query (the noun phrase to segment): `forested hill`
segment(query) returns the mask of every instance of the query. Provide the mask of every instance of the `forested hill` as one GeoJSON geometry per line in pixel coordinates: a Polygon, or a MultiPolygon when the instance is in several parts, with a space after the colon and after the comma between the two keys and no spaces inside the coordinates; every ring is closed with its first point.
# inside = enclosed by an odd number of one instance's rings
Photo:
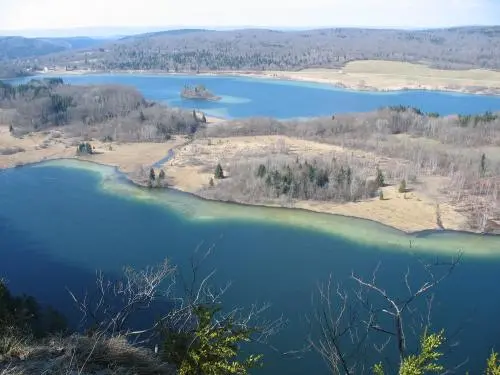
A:
{"type": "Polygon", "coordinates": [[[14,86],[0,81],[0,124],[11,124],[14,135],[21,135],[27,132],[41,130],[54,127],[64,127],[66,134],[85,135],[105,140],[140,141],[161,141],[169,138],[173,135],[194,133],[200,124],[192,112],[168,107],[164,104],[146,101],[142,95],[133,87],[116,85],[80,86],[64,84],[63,80],[58,78],[49,78],[41,80],[32,80],[25,84],[14,86]]]}
{"type": "Polygon", "coordinates": [[[40,56],[44,55],[73,49],[93,47],[106,41],[103,40],[95,39],[87,37],[53,38],[28,38],[17,36],[0,36],[0,60],[21,59],[40,56]]]}
{"type": "Polygon", "coordinates": [[[259,29],[252,29],[225,31],[201,30],[182,30],[178,32],[151,33],[127,38],[95,48],[54,54],[38,59],[39,63],[108,70],[131,69],[185,71],[208,70],[294,70],[317,67],[339,67],[350,61],[368,59],[392,60],[424,63],[434,67],[449,69],[483,68],[500,69],[500,26],[485,27],[468,27],[428,30],[394,30],[338,28],[301,31],[279,31],[259,29]]]}

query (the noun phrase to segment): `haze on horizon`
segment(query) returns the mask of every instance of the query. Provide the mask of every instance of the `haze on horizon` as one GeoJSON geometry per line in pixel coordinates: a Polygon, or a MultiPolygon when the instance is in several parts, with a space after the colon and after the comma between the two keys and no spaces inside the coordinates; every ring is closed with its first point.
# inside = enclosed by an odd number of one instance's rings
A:
{"type": "Polygon", "coordinates": [[[34,31],[50,30],[54,32],[72,29],[88,30],[93,29],[107,30],[116,29],[141,30],[183,27],[215,27],[219,28],[238,27],[308,28],[321,27],[430,28],[470,25],[493,25],[500,24],[500,0],[308,0],[284,0],[272,2],[268,0],[255,0],[244,2],[232,2],[228,0],[192,0],[188,2],[174,2],[170,0],[144,0],[140,1],[106,0],[11,0],[0,0],[0,30],[3,35],[24,35],[34,31]]]}

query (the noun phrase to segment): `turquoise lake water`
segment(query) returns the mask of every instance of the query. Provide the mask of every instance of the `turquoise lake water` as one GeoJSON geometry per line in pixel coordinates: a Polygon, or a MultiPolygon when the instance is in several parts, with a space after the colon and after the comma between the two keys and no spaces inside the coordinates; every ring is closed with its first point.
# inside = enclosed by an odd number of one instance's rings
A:
{"type": "Polygon", "coordinates": [[[437,292],[434,304],[433,325],[437,328],[445,328],[454,346],[449,358],[455,364],[470,356],[467,368],[477,374],[492,347],[499,349],[500,326],[496,323],[500,312],[498,289],[500,282],[500,255],[497,238],[453,233],[434,233],[410,236],[367,221],[296,211],[250,207],[203,201],[174,191],[156,192],[136,188],[120,180],[110,168],[65,161],[0,171],[0,273],[9,280],[13,291],[33,294],[43,302],[52,304],[76,320],[65,286],[81,292],[92,287],[96,268],[115,276],[125,264],[140,267],[157,263],[167,256],[184,271],[195,248],[202,243],[202,249],[215,244],[214,253],[205,266],[208,272],[215,268],[217,283],[233,282],[225,300],[227,306],[247,306],[254,302],[271,302],[269,317],[276,317],[282,314],[289,320],[288,326],[270,341],[276,350],[258,347],[265,355],[265,367],[254,374],[327,374],[323,363],[312,353],[303,354],[300,359],[282,353],[303,348],[308,330],[305,315],[312,312],[311,295],[318,283],[327,279],[332,272],[338,280],[345,280],[352,271],[368,277],[380,261],[380,283],[393,292],[406,293],[401,278],[409,265],[418,272],[418,257],[445,260],[458,249],[466,251],[463,263],[437,292]],[[413,242],[412,254],[406,244],[410,238],[413,242]]]}
{"type": "MultiPolygon", "coordinates": [[[[76,84],[90,84],[117,83],[136,86],[148,99],[165,101],[174,106],[200,109],[211,115],[227,118],[237,118],[253,116],[269,116],[277,118],[296,118],[325,115],[329,116],[335,113],[362,112],[374,110],[382,106],[395,105],[411,105],[427,112],[437,112],[443,114],[461,114],[478,113],[486,111],[500,111],[500,96],[469,95],[449,92],[422,91],[378,92],[364,92],[334,88],[323,84],[305,83],[268,79],[258,79],[235,77],[207,76],[106,74],[92,74],[77,76],[63,76],[66,82],[76,84]],[[181,100],[179,93],[185,84],[204,84],[209,90],[222,97],[222,101],[212,102],[181,100]]],[[[31,78],[14,81],[21,82],[31,78]]]]}
{"type": "MultiPolygon", "coordinates": [[[[7,277],[14,292],[34,294],[43,302],[53,304],[71,318],[77,319],[65,287],[81,291],[92,287],[97,268],[116,276],[124,265],[139,267],[155,264],[168,256],[185,271],[195,248],[201,244],[203,250],[214,244],[216,249],[206,264],[207,272],[217,268],[216,281],[221,284],[231,280],[233,284],[225,298],[226,306],[247,306],[255,302],[270,302],[269,318],[285,315],[290,324],[270,342],[276,350],[258,347],[265,355],[265,367],[254,374],[326,374],[325,366],[314,353],[287,356],[282,353],[303,349],[308,331],[305,315],[312,312],[311,295],[318,283],[327,279],[332,272],[338,280],[344,280],[354,271],[368,278],[376,265],[381,262],[379,280],[383,286],[398,294],[406,295],[401,278],[409,266],[418,270],[418,257],[439,261],[445,261],[459,250],[466,252],[463,263],[439,289],[434,302],[433,328],[445,328],[452,345],[448,356],[451,364],[458,364],[469,356],[469,363],[457,373],[481,373],[485,359],[493,347],[500,351],[500,301],[498,289],[500,282],[500,241],[498,237],[445,232],[407,235],[393,229],[367,221],[295,210],[252,207],[204,201],[175,191],[149,191],[134,187],[120,179],[113,169],[84,163],[62,161],[0,171],[0,275],[7,277]]],[[[66,81],[79,84],[102,83],[120,83],[134,85],[150,99],[164,100],[173,105],[193,108],[193,102],[180,100],[178,94],[184,83],[203,84],[224,99],[217,103],[198,103],[197,107],[212,115],[237,118],[258,115],[285,118],[325,115],[339,112],[366,111],[385,105],[405,104],[440,113],[471,113],[500,109],[500,97],[428,92],[370,93],[341,90],[321,85],[228,77],[149,76],[143,75],[89,75],[64,77],[66,81]]]]}

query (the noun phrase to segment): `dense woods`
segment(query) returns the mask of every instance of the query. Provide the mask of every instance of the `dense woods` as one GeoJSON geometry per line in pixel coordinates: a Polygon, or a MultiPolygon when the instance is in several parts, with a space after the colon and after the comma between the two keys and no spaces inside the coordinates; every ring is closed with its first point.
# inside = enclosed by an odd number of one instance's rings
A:
{"type": "Polygon", "coordinates": [[[116,85],[80,86],[65,85],[62,79],[51,78],[40,80],[32,80],[25,84],[14,86],[0,82],[0,121],[12,126],[13,133],[18,135],[35,130],[41,130],[51,127],[62,127],[70,134],[81,136],[90,135],[106,140],[121,140],[136,141],[140,140],[155,141],[165,140],[176,134],[192,134],[198,129],[199,122],[191,112],[167,107],[153,102],[147,102],[135,88],[116,85]]]}
{"type": "Polygon", "coordinates": [[[466,116],[452,116],[440,117],[435,114],[426,114],[415,108],[397,106],[368,113],[340,114],[332,117],[311,119],[300,121],[280,121],[264,118],[245,119],[212,126],[199,133],[199,137],[251,136],[264,135],[281,135],[332,144],[347,148],[347,154],[313,160],[296,160],[295,156],[289,154],[285,140],[279,147],[279,155],[270,155],[262,159],[233,162],[230,169],[231,181],[224,181],[211,190],[211,195],[220,199],[238,193],[239,199],[261,201],[268,198],[305,199],[350,201],[376,194],[379,183],[371,184],[377,180],[378,163],[382,163],[386,182],[391,182],[400,186],[404,179],[404,187],[419,183],[421,178],[427,176],[447,177],[439,192],[469,216],[471,228],[485,230],[500,218],[500,161],[498,147],[500,143],[500,116],[495,113],[466,116]],[[373,153],[371,158],[353,156],[355,150],[373,153]]]}
{"type": "Polygon", "coordinates": [[[90,49],[70,51],[22,61],[25,66],[45,65],[76,66],[80,68],[111,70],[168,70],[172,71],[259,70],[296,70],[315,67],[340,67],[349,61],[370,59],[402,61],[424,63],[434,67],[449,69],[481,68],[500,69],[500,27],[469,27],[429,30],[382,30],[341,28],[300,31],[281,31],[258,29],[223,31],[199,30],[180,30],[176,32],[160,32],[128,37],[118,41],[90,49]]]}

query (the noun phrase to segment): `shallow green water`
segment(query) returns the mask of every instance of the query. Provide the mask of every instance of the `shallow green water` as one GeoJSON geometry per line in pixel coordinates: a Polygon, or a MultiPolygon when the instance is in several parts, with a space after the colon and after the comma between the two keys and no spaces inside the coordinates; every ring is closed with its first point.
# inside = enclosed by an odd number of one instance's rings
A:
{"type": "Polygon", "coordinates": [[[153,191],[137,188],[126,182],[111,168],[74,161],[56,161],[32,166],[0,171],[0,274],[7,276],[14,291],[32,293],[44,301],[58,306],[71,316],[65,285],[79,291],[92,285],[95,268],[116,274],[125,264],[139,267],[156,263],[168,256],[184,270],[195,248],[201,244],[203,249],[215,244],[214,253],[206,265],[207,270],[217,268],[217,282],[233,281],[233,285],[226,297],[226,305],[248,305],[256,301],[273,303],[269,313],[271,317],[282,314],[289,319],[288,327],[271,341],[276,350],[262,348],[266,355],[266,367],[257,374],[324,374],[326,369],[316,356],[306,352],[300,359],[282,353],[303,348],[308,330],[304,316],[311,311],[310,297],[318,282],[326,279],[331,272],[342,281],[353,271],[369,276],[374,267],[381,261],[380,280],[390,290],[404,293],[404,285],[400,280],[408,266],[417,267],[416,255],[444,260],[461,249],[465,254],[463,263],[437,293],[433,318],[434,326],[446,328],[455,343],[459,343],[450,354],[450,362],[458,363],[468,354],[472,356],[468,366],[475,374],[493,346],[499,344],[500,331],[496,317],[500,315],[500,300],[497,286],[500,282],[500,249],[498,237],[445,232],[409,235],[369,221],[293,210],[251,207],[205,201],[174,191],[153,191]],[[460,330],[458,337],[453,335],[456,330],[460,330]],[[410,238],[413,246],[409,249],[410,238]]]}

